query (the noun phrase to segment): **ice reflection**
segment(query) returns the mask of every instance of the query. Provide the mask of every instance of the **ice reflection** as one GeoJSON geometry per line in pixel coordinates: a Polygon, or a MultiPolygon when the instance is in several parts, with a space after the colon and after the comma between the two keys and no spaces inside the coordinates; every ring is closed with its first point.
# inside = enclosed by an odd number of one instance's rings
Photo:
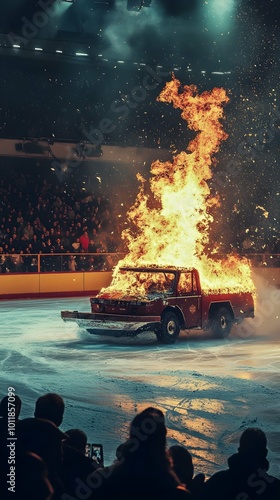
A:
{"type": "Polygon", "coordinates": [[[237,377],[241,379],[247,380],[251,380],[255,378],[253,373],[251,373],[243,371],[238,371],[236,374],[237,377]]]}

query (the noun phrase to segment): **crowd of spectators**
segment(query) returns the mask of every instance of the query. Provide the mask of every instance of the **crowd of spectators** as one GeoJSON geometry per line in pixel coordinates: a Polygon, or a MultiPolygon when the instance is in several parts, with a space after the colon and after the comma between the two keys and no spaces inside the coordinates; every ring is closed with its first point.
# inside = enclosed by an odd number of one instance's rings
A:
{"type": "Polygon", "coordinates": [[[121,236],[121,230],[110,206],[110,202],[99,190],[96,194],[88,193],[83,189],[78,189],[77,185],[70,178],[67,185],[57,182],[56,176],[43,177],[28,172],[22,173],[15,172],[8,180],[4,175],[0,181],[0,273],[17,272],[60,271],[88,271],[112,269],[118,256],[111,255],[123,251],[121,236]]]}
{"type": "MultiPolygon", "coordinates": [[[[34,166],[30,169],[11,169],[10,175],[3,173],[0,183],[0,273],[25,272],[66,272],[111,270],[126,251],[121,235],[123,228],[120,224],[120,220],[116,215],[116,207],[112,207],[109,197],[103,193],[99,187],[87,191],[76,178],[67,177],[67,182],[59,182],[49,166],[39,169],[34,166]]],[[[234,253],[249,257],[254,266],[280,267],[280,244],[277,238],[271,240],[269,244],[264,244],[255,226],[250,226],[248,230],[238,233],[236,242],[212,255],[219,258],[228,253],[234,253]]]]}
{"type": "Polygon", "coordinates": [[[100,458],[103,455],[87,456],[87,436],[83,430],[78,427],[62,431],[65,402],[59,394],[48,393],[39,397],[36,402],[33,415],[28,418],[20,419],[22,399],[17,395],[13,395],[13,419],[9,418],[10,413],[9,396],[5,396],[0,402],[0,460],[1,472],[0,487],[1,499],[56,500],[82,499],[95,500],[155,500],[160,499],[173,500],[186,498],[192,500],[278,500],[280,496],[280,480],[268,473],[269,466],[266,434],[259,428],[246,428],[240,436],[238,451],[228,459],[228,468],[206,478],[203,473],[194,474],[194,468],[192,456],[185,446],[177,445],[167,448],[167,431],[164,414],[158,408],[148,407],[134,417],[130,424],[128,438],[117,447],[114,462],[106,467],[100,458]],[[10,439],[12,428],[14,433],[14,439],[10,439]]]}

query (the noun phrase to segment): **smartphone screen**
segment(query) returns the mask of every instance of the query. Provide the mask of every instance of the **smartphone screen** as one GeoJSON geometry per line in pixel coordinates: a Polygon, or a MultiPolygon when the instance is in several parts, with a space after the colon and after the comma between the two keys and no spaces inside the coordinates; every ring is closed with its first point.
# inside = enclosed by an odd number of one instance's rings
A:
{"type": "Polygon", "coordinates": [[[94,460],[102,467],[104,466],[103,447],[103,445],[101,444],[92,444],[91,447],[91,458],[94,460]]]}

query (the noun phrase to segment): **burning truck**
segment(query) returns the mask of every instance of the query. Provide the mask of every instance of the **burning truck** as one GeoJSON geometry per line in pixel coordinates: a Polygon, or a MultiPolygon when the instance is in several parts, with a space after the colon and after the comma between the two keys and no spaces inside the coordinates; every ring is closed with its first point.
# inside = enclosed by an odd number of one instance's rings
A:
{"type": "Polygon", "coordinates": [[[63,321],[73,321],[91,333],[119,336],[133,336],[144,331],[153,331],[160,343],[174,343],[182,329],[211,329],[215,336],[223,338],[229,335],[233,323],[239,323],[242,319],[254,316],[254,305],[252,293],[214,293],[204,294],[201,288],[199,273],[196,269],[162,268],[158,267],[150,268],[127,268],[119,268],[120,274],[128,286],[125,292],[110,293],[105,291],[96,297],[90,299],[91,305],[91,313],[61,311],[63,321]]]}
{"type": "Polygon", "coordinates": [[[63,321],[74,321],[91,333],[103,333],[117,335],[134,335],[142,331],[153,330],[159,342],[174,343],[181,329],[200,329],[211,328],[216,336],[225,337],[230,333],[232,324],[254,315],[254,304],[255,290],[249,261],[237,255],[229,255],[222,259],[214,258],[215,248],[209,256],[209,228],[213,220],[212,209],[221,205],[218,194],[212,193],[208,183],[212,176],[213,155],[218,152],[220,143],[228,137],[222,127],[223,105],[229,100],[223,87],[200,93],[194,85],[184,86],[174,77],[167,83],[157,99],[171,104],[182,111],[181,117],[188,122],[189,128],[198,133],[188,145],[187,150],[173,156],[173,161],[162,162],[158,160],[151,165],[151,178],[149,183],[138,173],[140,187],[136,200],[127,215],[131,227],[121,234],[128,247],[128,253],[118,264],[114,271],[111,284],[91,300],[91,313],[61,311],[63,321]]]}

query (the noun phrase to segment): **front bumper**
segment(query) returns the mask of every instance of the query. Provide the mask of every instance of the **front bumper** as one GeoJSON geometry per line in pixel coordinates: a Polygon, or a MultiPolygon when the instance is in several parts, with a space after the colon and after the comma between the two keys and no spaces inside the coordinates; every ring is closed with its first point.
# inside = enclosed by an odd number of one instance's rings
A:
{"type": "Polygon", "coordinates": [[[160,326],[160,317],[147,317],[145,318],[112,315],[89,313],[83,313],[76,311],[61,311],[61,318],[66,322],[75,322],[80,327],[86,329],[89,333],[103,335],[109,335],[118,337],[125,336],[134,336],[143,331],[153,331],[160,326]]]}

